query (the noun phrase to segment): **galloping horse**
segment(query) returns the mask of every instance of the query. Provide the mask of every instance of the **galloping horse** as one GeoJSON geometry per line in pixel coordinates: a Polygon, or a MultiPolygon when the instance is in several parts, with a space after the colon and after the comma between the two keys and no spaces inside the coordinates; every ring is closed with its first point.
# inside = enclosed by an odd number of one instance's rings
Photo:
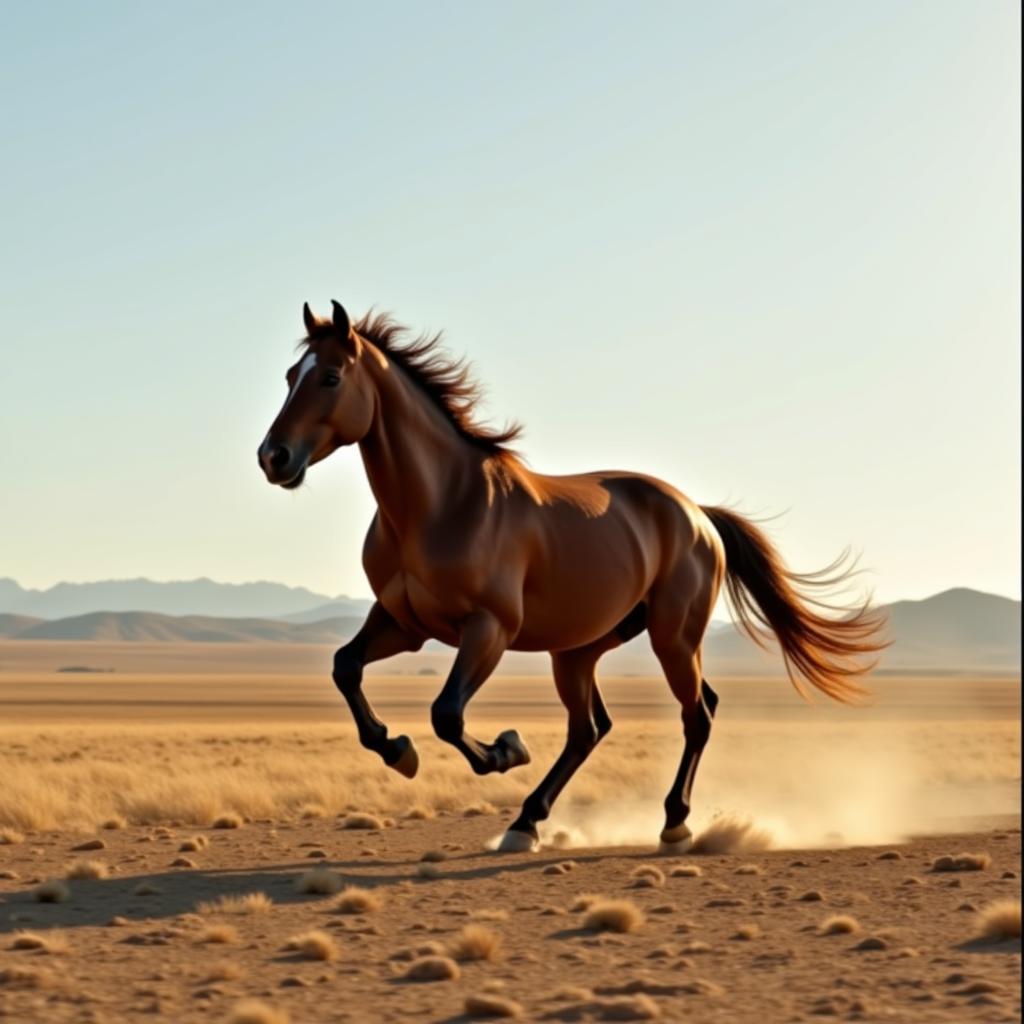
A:
{"type": "Polygon", "coordinates": [[[365,664],[419,648],[431,637],[458,649],[450,672],[431,710],[435,734],[461,751],[476,774],[507,771],[531,760],[527,748],[515,730],[504,731],[490,744],[473,737],[464,728],[464,709],[508,650],[551,652],[555,687],[569,717],[565,748],[502,839],[502,850],[531,850],[538,845],[537,825],[548,817],[556,797],[612,725],[594,677],[598,658],[646,630],[672,692],[681,705],[684,747],[678,772],[666,798],[662,848],[683,851],[692,840],[687,824],[695,771],[709,737],[718,697],[702,676],[702,643],[723,579],[740,624],[756,641],[773,630],[795,686],[805,681],[832,697],[847,702],[863,692],[856,679],[868,670],[860,656],[880,650],[878,616],[866,605],[837,617],[811,595],[814,589],[846,578],[836,565],[820,574],[800,575],[788,571],[763,533],[732,510],[697,505],[665,482],[641,474],[615,471],[556,477],[533,473],[509,449],[520,428],[490,429],[473,417],[479,394],[463,363],[449,359],[438,347],[439,337],[403,340],[403,330],[385,315],[368,315],[354,325],[337,301],[328,321],[303,308],[306,338],[300,360],[287,371],[288,397],[257,452],[268,482],[287,488],[299,487],[308,468],[342,446],[358,444],[378,508],[364,544],[363,564],[376,599],[359,633],[335,654],[332,677],[352,711],[361,743],[409,779],[417,773],[419,757],[409,736],[391,737],[360,688],[365,664]]]}

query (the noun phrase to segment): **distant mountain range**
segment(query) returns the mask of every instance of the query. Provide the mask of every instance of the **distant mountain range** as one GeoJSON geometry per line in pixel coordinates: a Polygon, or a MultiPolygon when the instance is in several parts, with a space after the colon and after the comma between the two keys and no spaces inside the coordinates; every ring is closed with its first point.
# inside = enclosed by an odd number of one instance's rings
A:
{"type": "MultiPolygon", "coordinates": [[[[337,598],[280,616],[171,615],[148,611],[98,611],[52,619],[18,613],[0,613],[0,640],[207,643],[265,643],[340,644],[352,636],[361,624],[366,603],[337,598]]],[[[920,601],[900,601],[887,606],[889,638],[894,642],[882,657],[880,669],[901,672],[1019,672],[1021,652],[1021,602],[960,587],[920,601]]],[[[779,656],[763,651],[728,624],[713,623],[705,644],[706,661],[718,673],[758,675],[779,672],[779,656]]],[[[609,661],[637,668],[640,659],[653,659],[644,635],[609,656],[609,661]]],[[[241,585],[268,589],[269,594],[297,594],[295,590],[273,584],[241,585]]]]}
{"type": "Polygon", "coordinates": [[[256,617],[308,622],[339,615],[361,615],[369,608],[370,601],[341,596],[333,598],[304,588],[263,581],[239,584],[220,583],[206,578],[184,581],[159,582],[143,578],[82,583],[59,583],[45,590],[24,589],[11,578],[0,579],[0,613],[47,619],[57,619],[97,612],[150,612],[173,616],[256,617]]]}

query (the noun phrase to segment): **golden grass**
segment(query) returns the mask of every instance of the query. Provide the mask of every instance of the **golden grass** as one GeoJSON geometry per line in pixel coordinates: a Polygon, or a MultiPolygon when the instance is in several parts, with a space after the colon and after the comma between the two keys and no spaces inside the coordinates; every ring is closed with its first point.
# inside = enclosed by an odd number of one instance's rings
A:
{"type": "MultiPolygon", "coordinates": [[[[344,813],[357,791],[362,809],[382,817],[443,811],[462,812],[467,802],[466,764],[460,753],[435,739],[425,723],[409,732],[429,757],[430,769],[410,782],[361,751],[351,727],[335,725],[233,724],[190,721],[186,729],[174,724],[138,723],[129,730],[110,724],[0,725],[0,826],[23,832],[64,829],[92,830],[98,823],[119,814],[138,827],[177,821],[181,827],[206,827],[227,808],[246,819],[295,820],[305,805],[320,805],[331,815],[344,813]],[[256,752],[241,772],[224,753],[237,750],[256,752]],[[352,755],[339,759],[339,748],[352,755]],[[329,759],[331,772],[321,770],[329,759]]],[[[920,765],[914,785],[954,776],[965,781],[1010,783],[1019,777],[1020,733],[1018,721],[858,724],[856,746],[862,751],[865,727],[881,750],[896,743],[920,765]]],[[[727,807],[733,793],[752,799],[751,781],[766,762],[773,764],[771,779],[763,782],[764,794],[808,791],[805,752],[853,746],[851,726],[822,725],[811,740],[794,724],[771,720],[727,724],[730,757],[702,769],[703,784],[727,807]]],[[[621,724],[602,743],[600,752],[573,783],[572,800],[581,807],[602,808],[610,798],[653,800],[651,761],[635,757],[637,737],[672,736],[665,748],[665,767],[678,765],[675,722],[621,724]]],[[[518,807],[565,744],[563,724],[542,722],[530,732],[535,762],[517,771],[472,779],[473,799],[501,808],[518,807]]],[[[651,841],[646,827],[629,839],[651,841]]]]}
{"type": "Polygon", "coordinates": [[[10,948],[14,950],[36,950],[49,954],[63,954],[69,952],[70,946],[66,937],[61,933],[50,931],[42,934],[24,931],[19,931],[14,934],[10,948]]]}
{"type": "Polygon", "coordinates": [[[69,880],[98,880],[107,878],[109,874],[109,867],[105,862],[92,859],[75,861],[66,868],[65,878],[69,880]]]}
{"type": "Polygon", "coordinates": [[[589,930],[625,933],[636,931],[644,922],[644,915],[631,900],[598,900],[587,909],[582,926],[589,930]]]}
{"type": "Polygon", "coordinates": [[[429,820],[435,818],[435,813],[433,809],[422,805],[415,805],[409,809],[405,815],[406,819],[411,820],[429,820]]]}
{"type": "Polygon", "coordinates": [[[999,900],[980,909],[976,921],[976,937],[992,941],[1003,941],[1021,938],[1021,900],[999,900]]]}
{"type": "Polygon", "coordinates": [[[0,830],[0,846],[5,845],[13,845],[22,843],[24,840],[24,835],[16,830],[8,828],[4,828],[0,830]]]}
{"type": "Polygon", "coordinates": [[[991,864],[991,857],[987,852],[975,853],[965,853],[954,856],[942,856],[935,859],[930,867],[933,872],[949,872],[986,870],[991,864]]]}
{"type": "Polygon", "coordinates": [[[512,1018],[521,1016],[523,1011],[522,1006],[514,1000],[491,993],[477,993],[467,995],[464,1001],[464,1013],[470,1017],[499,1018],[512,1018]]]}
{"type": "Polygon", "coordinates": [[[121,830],[126,828],[128,824],[127,820],[123,815],[116,814],[108,817],[101,821],[99,827],[104,830],[121,830]]]}
{"type": "Polygon", "coordinates": [[[830,915],[824,920],[819,928],[819,933],[823,935],[854,934],[860,931],[860,924],[853,916],[842,914],[830,915]]]}
{"type": "Polygon", "coordinates": [[[381,909],[382,901],[378,895],[370,890],[354,886],[349,886],[344,889],[332,905],[332,909],[342,914],[363,914],[377,911],[381,909]]]}
{"type": "Polygon", "coordinates": [[[494,960],[501,954],[501,939],[495,932],[484,926],[476,924],[466,926],[452,942],[450,949],[451,955],[457,960],[463,962],[494,960]]]}
{"type": "Polygon", "coordinates": [[[336,959],[339,952],[338,948],[332,937],[320,930],[312,930],[291,937],[286,944],[286,949],[296,951],[303,957],[310,960],[327,961],[336,959]]]}
{"type": "Polygon", "coordinates": [[[45,903],[58,903],[67,902],[71,897],[71,889],[61,880],[49,880],[38,885],[32,892],[32,897],[36,902],[45,903]]]}
{"type": "Polygon", "coordinates": [[[220,923],[206,927],[199,935],[197,941],[203,944],[233,944],[239,941],[239,934],[236,928],[229,924],[220,923]]]}
{"type": "Polygon", "coordinates": [[[238,814],[234,812],[224,812],[215,817],[210,826],[215,829],[230,830],[241,828],[244,823],[243,818],[238,814]]]}
{"type": "Polygon", "coordinates": [[[756,827],[752,821],[728,816],[722,816],[714,819],[711,823],[694,841],[692,852],[696,854],[720,854],[758,852],[769,849],[772,844],[771,832],[756,827]]]}
{"type": "Polygon", "coordinates": [[[410,964],[403,976],[406,980],[421,982],[427,982],[451,980],[458,980],[461,973],[457,963],[448,957],[437,955],[420,956],[410,964]]]}
{"type": "Polygon", "coordinates": [[[317,868],[305,872],[298,877],[295,882],[296,891],[303,894],[324,895],[333,895],[341,889],[342,881],[339,875],[332,871],[322,868],[317,868]]]}
{"type": "Polygon", "coordinates": [[[313,820],[326,817],[328,812],[322,804],[316,803],[306,803],[299,808],[299,817],[303,820],[313,820]]]}
{"type": "Polygon", "coordinates": [[[463,817],[489,816],[497,813],[497,808],[491,803],[487,801],[483,801],[467,806],[463,811],[463,817]]]}
{"type": "Polygon", "coordinates": [[[227,1020],[227,1024],[290,1024],[290,1018],[285,1011],[277,1010],[257,1000],[247,999],[235,1004],[227,1020]]]}
{"type": "Polygon", "coordinates": [[[260,914],[268,912],[273,907],[273,900],[267,895],[261,891],[240,895],[228,895],[222,896],[212,901],[204,901],[197,904],[197,912],[201,914],[217,914],[250,915],[260,914]]]}

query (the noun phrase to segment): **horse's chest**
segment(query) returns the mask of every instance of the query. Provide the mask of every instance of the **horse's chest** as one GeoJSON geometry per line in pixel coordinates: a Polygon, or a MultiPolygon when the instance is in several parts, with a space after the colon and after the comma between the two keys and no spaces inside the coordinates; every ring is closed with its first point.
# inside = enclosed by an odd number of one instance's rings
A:
{"type": "Polygon", "coordinates": [[[423,579],[413,573],[403,570],[394,574],[379,595],[379,601],[404,629],[417,635],[432,637],[448,643],[457,643],[459,634],[458,626],[470,609],[470,604],[461,597],[458,588],[447,588],[436,578],[423,579]]]}

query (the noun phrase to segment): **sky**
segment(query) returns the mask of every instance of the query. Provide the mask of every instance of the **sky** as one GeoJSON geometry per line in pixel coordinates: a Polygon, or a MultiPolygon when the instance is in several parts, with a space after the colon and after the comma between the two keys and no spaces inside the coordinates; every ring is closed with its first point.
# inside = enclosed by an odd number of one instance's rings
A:
{"type": "Polygon", "coordinates": [[[444,329],[452,351],[469,356],[486,387],[488,416],[526,424],[522,450],[536,471],[627,468],[662,476],[698,501],[780,516],[769,527],[793,569],[817,569],[847,545],[858,551],[879,599],[918,598],[955,585],[1020,596],[1020,120],[1019,7],[1008,0],[603,3],[177,3],[22,4],[7,8],[0,45],[0,573],[29,586],[117,577],[271,579],[331,594],[369,595],[359,553],[374,507],[356,449],[337,452],[291,494],[264,482],[254,452],[281,404],[306,299],[323,314],[337,298],[355,315],[374,304],[417,329],[444,329]]]}

